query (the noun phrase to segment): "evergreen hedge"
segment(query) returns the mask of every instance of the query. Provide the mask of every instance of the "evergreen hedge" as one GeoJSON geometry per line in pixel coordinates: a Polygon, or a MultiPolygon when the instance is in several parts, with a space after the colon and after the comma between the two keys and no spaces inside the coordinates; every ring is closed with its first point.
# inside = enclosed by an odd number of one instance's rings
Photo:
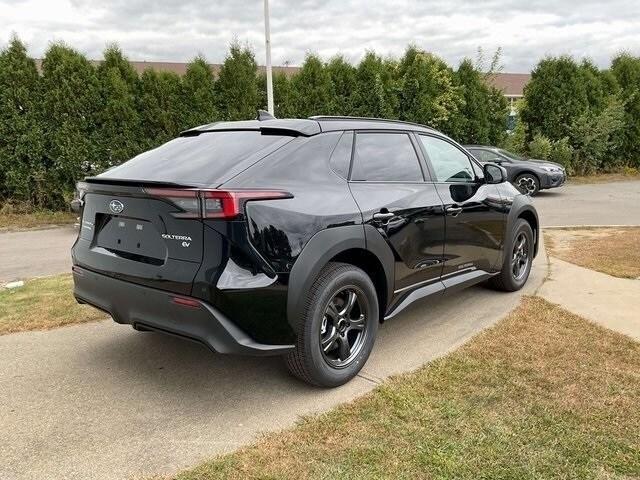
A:
{"type": "MultiPolygon", "coordinates": [[[[101,172],[176,136],[181,130],[213,121],[255,118],[257,109],[266,106],[265,74],[258,74],[256,60],[250,48],[236,43],[232,44],[216,79],[202,55],[189,62],[185,76],[148,69],[139,77],[119,48],[113,44],[104,51],[104,60],[96,67],[77,51],[62,43],[53,43],[45,54],[40,74],[22,42],[16,37],[0,52],[0,203],[23,203],[36,208],[66,208],[79,178],[101,172]]],[[[275,114],[282,118],[323,114],[394,118],[432,125],[463,143],[507,144],[521,152],[544,147],[545,156],[561,158],[576,170],[593,171],[640,163],[640,59],[623,54],[614,59],[610,70],[601,71],[588,62],[577,63],[569,57],[543,59],[534,71],[531,83],[527,86],[520,122],[514,134],[505,136],[507,105],[502,93],[489,86],[485,74],[467,59],[455,70],[436,56],[411,46],[400,59],[383,58],[369,51],[356,67],[337,56],[326,62],[310,53],[297,74],[291,77],[274,73],[275,114]]]]}

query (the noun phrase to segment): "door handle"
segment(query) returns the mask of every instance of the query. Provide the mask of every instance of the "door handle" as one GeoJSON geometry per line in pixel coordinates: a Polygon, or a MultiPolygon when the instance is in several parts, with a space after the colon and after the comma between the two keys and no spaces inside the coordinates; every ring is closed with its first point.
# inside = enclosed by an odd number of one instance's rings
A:
{"type": "Polygon", "coordinates": [[[459,206],[453,205],[449,206],[445,209],[446,214],[456,217],[460,212],[462,212],[463,208],[459,206]]]}
{"type": "Polygon", "coordinates": [[[379,212],[373,214],[373,220],[383,221],[388,220],[396,216],[395,215],[395,214],[391,212],[379,212]]]}

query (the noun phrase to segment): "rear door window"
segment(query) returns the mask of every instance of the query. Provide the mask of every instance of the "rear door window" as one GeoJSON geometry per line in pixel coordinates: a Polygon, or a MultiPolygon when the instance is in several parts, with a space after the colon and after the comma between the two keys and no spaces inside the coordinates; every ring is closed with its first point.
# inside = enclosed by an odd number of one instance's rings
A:
{"type": "Polygon", "coordinates": [[[355,152],[350,180],[357,181],[417,182],[423,182],[424,178],[418,157],[408,134],[404,133],[358,133],[355,137],[355,152]]]}
{"type": "Polygon", "coordinates": [[[202,133],[196,136],[179,137],[149,151],[143,153],[126,162],[103,173],[100,177],[127,180],[138,180],[164,182],[198,186],[214,185],[230,171],[246,161],[251,164],[292,140],[294,136],[266,135],[258,131],[217,131],[202,133]]]}

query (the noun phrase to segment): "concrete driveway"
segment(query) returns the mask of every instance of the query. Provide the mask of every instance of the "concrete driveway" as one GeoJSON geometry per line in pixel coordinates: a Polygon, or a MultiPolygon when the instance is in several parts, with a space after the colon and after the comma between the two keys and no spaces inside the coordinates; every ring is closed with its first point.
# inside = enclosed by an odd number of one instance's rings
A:
{"type": "Polygon", "coordinates": [[[0,284],[15,280],[51,275],[66,272],[70,272],[71,266],[70,249],[74,242],[77,235],[77,229],[72,226],[54,228],[0,233],[0,284]]]}
{"type": "Polygon", "coordinates": [[[261,433],[288,427],[303,415],[323,411],[368,392],[389,375],[410,370],[457,347],[472,336],[501,318],[516,306],[522,294],[531,293],[541,284],[546,272],[546,259],[542,254],[536,261],[527,287],[521,292],[507,294],[476,287],[450,297],[415,305],[381,327],[374,351],[361,375],[345,386],[331,390],[312,388],[290,377],[279,358],[264,359],[215,355],[197,344],[153,333],[144,333],[107,321],[43,332],[29,332],[0,336],[0,423],[2,430],[0,461],[0,478],[4,480],[33,479],[122,479],[172,473],[252,441],[261,433]]]}
{"type": "Polygon", "coordinates": [[[625,181],[612,183],[577,185],[569,184],[557,189],[543,190],[534,199],[543,226],[576,225],[640,225],[640,211],[637,207],[640,196],[640,181],[625,181]]]}

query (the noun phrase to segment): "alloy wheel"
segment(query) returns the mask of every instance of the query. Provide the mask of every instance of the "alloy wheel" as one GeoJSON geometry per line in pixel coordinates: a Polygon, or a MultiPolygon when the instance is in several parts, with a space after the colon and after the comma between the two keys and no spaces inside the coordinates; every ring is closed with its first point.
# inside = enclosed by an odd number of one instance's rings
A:
{"type": "Polygon", "coordinates": [[[529,247],[529,242],[527,237],[524,232],[520,232],[515,239],[512,255],[511,268],[513,276],[515,280],[521,280],[526,273],[530,262],[529,247]]]}
{"type": "Polygon", "coordinates": [[[320,328],[320,347],[324,360],[334,368],[343,368],[349,365],[361,351],[366,337],[367,315],[364,293],[354,286],[350,286],[341,289],[333,296],[326,306],[320,328]]]}
{"type": "Polygon", "coordinates": [[[533,177],[529,176],[523,176],[518,179],[517,183],[517,187],[522,193],[527,195],[531,195],[535,194],[537,190],[536,181],[533,177]]]}

